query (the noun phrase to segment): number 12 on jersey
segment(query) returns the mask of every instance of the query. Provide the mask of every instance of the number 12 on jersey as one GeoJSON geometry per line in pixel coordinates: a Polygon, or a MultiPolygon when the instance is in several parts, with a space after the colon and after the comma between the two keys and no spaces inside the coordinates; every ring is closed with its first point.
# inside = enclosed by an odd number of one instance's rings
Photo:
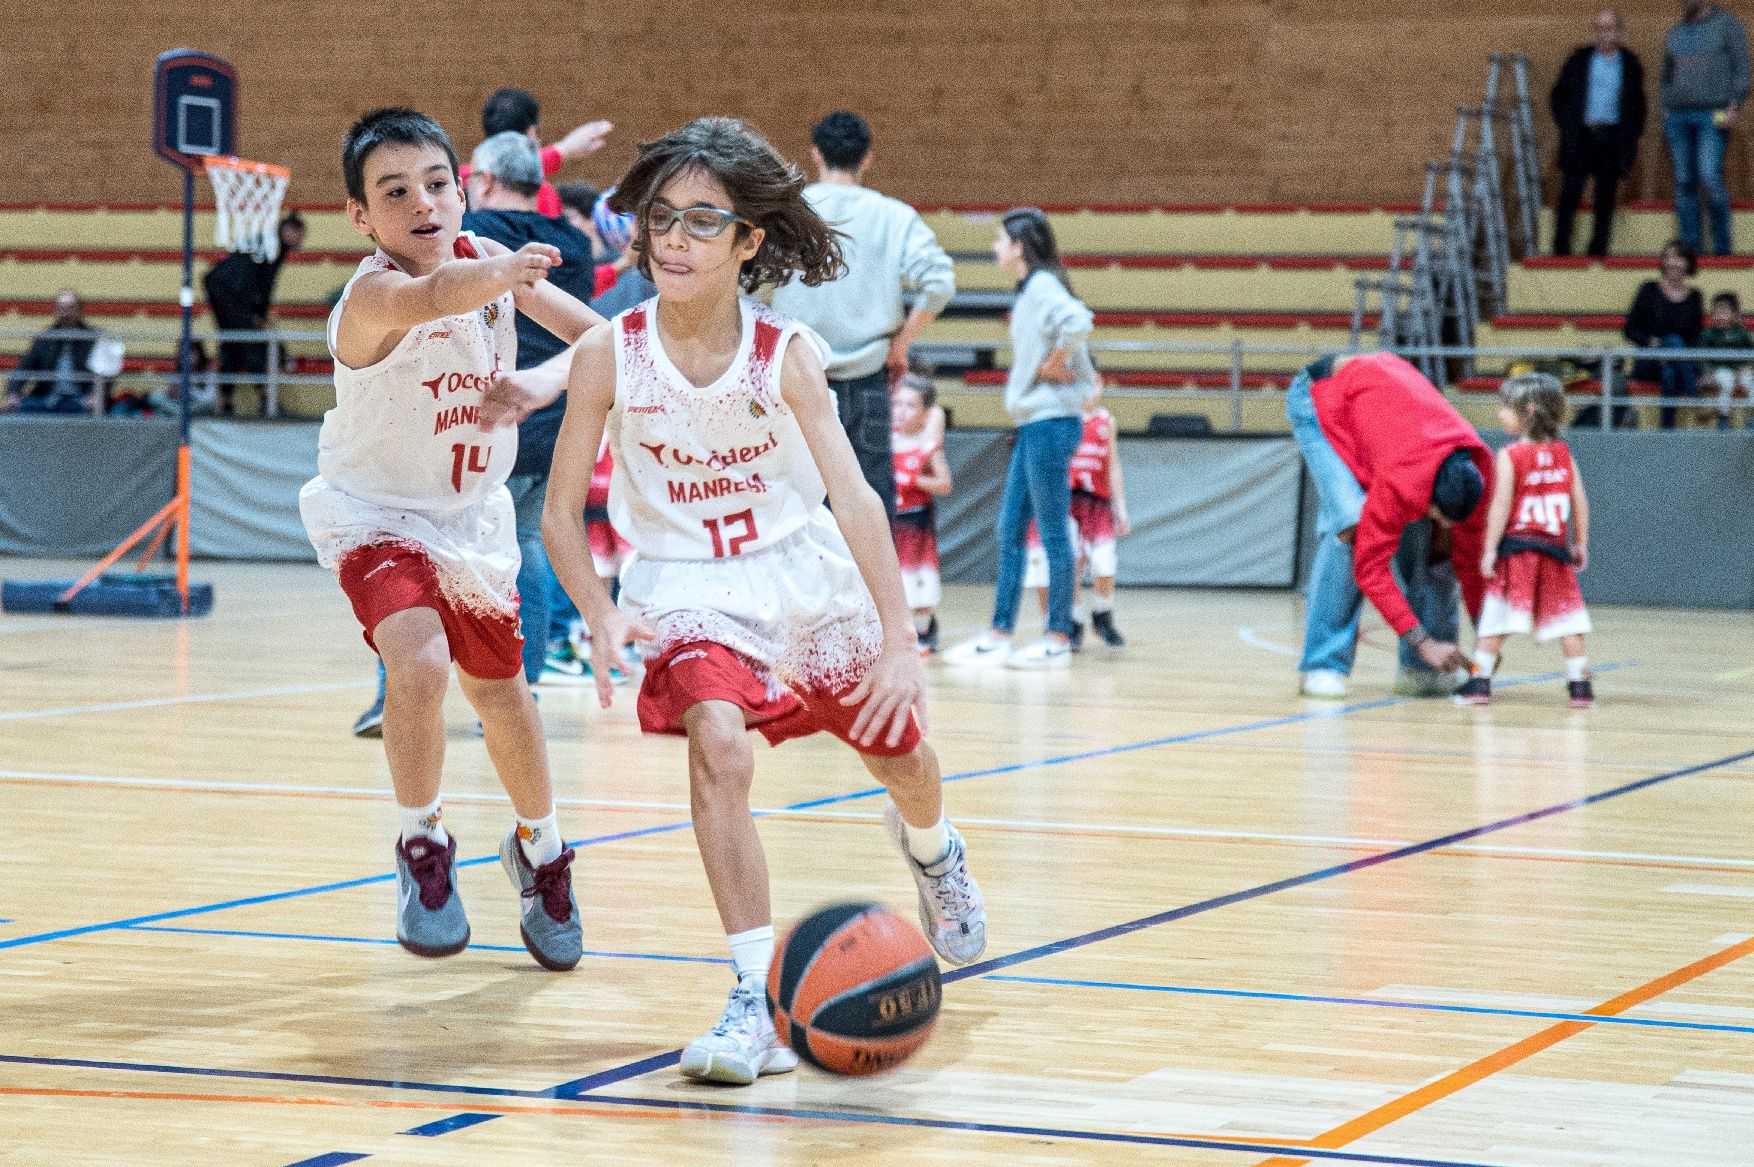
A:
{"type": "Polygon", "coordinates": [[[711,538],[715,558],[732,557],[739,555],[744,546],[758,537],[752,509],[726,515],[721,519],[708,519],[702,521],[711,538]],[[732,534],[733,526],[741,526],[740,534],[732,534]]]}

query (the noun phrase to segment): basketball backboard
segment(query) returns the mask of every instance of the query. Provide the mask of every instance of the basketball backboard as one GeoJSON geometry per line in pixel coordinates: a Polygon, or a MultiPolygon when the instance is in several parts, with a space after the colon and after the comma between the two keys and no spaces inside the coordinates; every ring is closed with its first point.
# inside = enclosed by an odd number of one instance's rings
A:
{"type": "Polygon", "coordinates": [[[162,53],[156,61],[154,79],[154,150],[166,160],[191,172],[200,168],[202,155],[235,155],[237,79],[232,65],[220,58],[200,51],[181,49],[162,53]]]}

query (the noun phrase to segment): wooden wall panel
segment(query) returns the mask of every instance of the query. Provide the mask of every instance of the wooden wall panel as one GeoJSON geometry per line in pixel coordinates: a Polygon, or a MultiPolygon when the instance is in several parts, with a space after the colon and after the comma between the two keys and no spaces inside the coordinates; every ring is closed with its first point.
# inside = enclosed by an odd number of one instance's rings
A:
{"type": "MultiPolygon", "coordinates": [[[[479,138],[478,105],[494,86],[516,82],[539,93],[551,132],[602,115],[622,127],[615,146],[578,170],[579,176],[609,181],[631,157],[633,142],[705,112],[731,112],[755,119],[788,154],[805,157],[809,122],[832,107],[859,108],[878,128],[879,185],[915,201],[1403,201],[1415,195],[1427,158],[1446,149],[1456,103],[1478,100],[1487,51],[1518,48],[1532,55],[1538,106],[1566,51],[1585,37],[1593,4],[1582,0],[1468,0],[1455,4],[1394,5],[1353,0],[1094,0],[1074,5],[994,0],[888,6],[852,0],[757,0],[739,5],[484,4],[478,0],[430,0],[419,7],[310,0],[295,4],[195,0],[65,0],[50,9],[8,8],[7,118],[0,201],[173,201],[180,193],[174,172],[147,152],[150,60],[166,47],[199,46],[232,59],[243,77],[242,152],[295,168],[294,200],[323,203],[340,199],[336,144],[349,119],[375,105],[410,102],[439,116],[465,150],[479,138]]],[[[1654,72],[1663,33],[1676,12],[1672,0],[1626,4],[1632,42],[1654,72]]],[[[1633,194],[1665,194],[1667,167],[1654,131],[1633,194]]],[[[1730,163],[1736,189],[1749,190],[1749,154],[1738,142],[1730,163]]]]}

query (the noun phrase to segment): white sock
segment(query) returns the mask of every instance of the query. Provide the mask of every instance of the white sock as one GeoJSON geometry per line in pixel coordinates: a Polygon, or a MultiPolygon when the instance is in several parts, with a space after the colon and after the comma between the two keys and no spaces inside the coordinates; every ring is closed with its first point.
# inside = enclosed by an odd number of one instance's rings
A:
{"type": "Polygon", "coordinates": [[[1565,669],[1568,681],[1580,682],[1588,679],[1588,660],[1586,655],[1565,659],[1565,669]]]}
{"type": "Polygon", "coordinates": [[[551,809],[546,816],[539,818],[517,817],[517,832],[521,849],[526,860],[534,868],[538,868],[558,858],[563,850],[563,841],[558,827],[556,810],[551,809]]]}
{"type": "Polygon", "coordinates": [[[934,614],[929,611],[922,613],[916,611],[913,615],[913,622],[917,636],[925,636],[929,629],[934,614]]]}
{"type": "Polygon", "coordinates": [[[1477,650],[1473,657],[1477,675],[1489,679],[1493,676],[1498,662],[1497,654],[1477,650]]]}
{"type": "Polygon", "coordinates": [[[442,846],[449,843],[449,835],[442,823],[442,799],[436,798],[428,805],[420,807],[398,806],[401,825],[401,838],[404,843],[419,838],[426,838],[442,846]]]}
{"type": "Polygon", "coordinates": [[[775,931],[771,924],[727,936],[733,967],[741,985],[753,985],[764,992],[768,971],[773,959],[775,947],[775,931]]]}
{"type": "Polygon", "coordinates": [[[949,850],[948,823],[941,813],[934,825],[923,828],[915,827],[902,819],[909,854],[917,862],[927,867],[943,859],[949,850]]]}
{"type": "Polygon", "coordinates": [[[1089,602],[1090,611],[1094,614],[1111,612],[1114,607],[1114,594],[1105,595],[1093,590],[1089,602]]]}

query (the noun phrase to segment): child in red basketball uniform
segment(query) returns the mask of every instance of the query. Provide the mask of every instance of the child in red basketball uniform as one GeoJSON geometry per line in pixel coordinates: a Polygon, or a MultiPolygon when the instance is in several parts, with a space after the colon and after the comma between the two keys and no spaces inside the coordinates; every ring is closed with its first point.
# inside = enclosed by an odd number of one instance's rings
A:
{"type": "Polygon", "coordinates": [[[1455,696],[1460,704],[1487,704],[1490,699],[1490,683],[1506,635],[1533,632],[1539,641],[1561,640],[1571,705],[1582,709],[1593,704],[1593,690],[1584,646],[1591,625],[1575,575],[1587,566],[1588,504],[1582,481],[1558,432],[1565,405],[1562,385],[1550,374],[1530,373],[1508,379],[1503,386],[1499,416],[1503,429],[1518,439],[1498,453],[1481,570],[1488,582],[1479,623],[1473,676],[1455,696]]]}
{"type": "Polygon", "coordinates": [[[456,842],[441,822],[439,790],[445,747],[443,704],[453,661],[464,693],[481,718],[489,754],[518,816],[499,848],[502,865],[523,899],[522,938],[536,961],[553,970],[571,969],[581,957],[582,935],[570,877],[571,853],[559,835],[540,722],[522,670],[515,578],[520,561],[511,499],[504,485],[516,455],[515,431],[481,432],[479,406],[494,376],[515,366],[514,307],[562,338],[575,338],[601,318],[545,280],[559,250],[533,242],[513,254],[497,243],[459,232],[464,205],[454,149],[437,123],[409,109],[368,113],[347,132],[343,157],[350,219],[377,246],[348,281],[328,323],[338,397],[319,434],[318,475],[300,490],[300,513],[323,566],[333,569],[387,675],[382,733],[402,825],[397,847],[398,941],[420,956],[447,956],[464,948],[471,932],[456,889],[456,842]]]}
{"type": "MultiPolygon", "coordinates": [[[[774,743],[824,730],[847,741],[890,794],[887,825],[917,884],[922,924],[941,958],[961,965],[985,950],[985,910],[959,835],[944,819],[937,757],[923,738],[918,716],[925,681],[883,503],[868,485],[833,407],[815,334],[741,294],[799,273],[807,284],[832,278],[842,267],[834,234],[802,197],[803,177],[760,137],[730,118],[704,118],[645,145],[611,202],[638,215],[641,264],[660,294],[589,333],[575,350],[543,527],[552,562],[591,628],[600,701],[611,702],[606,669],[625,642],[649,641],[637,715],[645,732],[686,735],[695,834],[738,979],[717,1025],[685,1049],[680,1068],[689,1076],[739,1084],[796,1068],[797,1056],[778,1041],[765,1002],[765,978],[775,948],[765,856],[749,808],[755,758],[748,728],[774,743]],[[633,545],[617,607],[590,566],[582,520],[592,461],[606,427],[615,461],[608,506],[616,529],[633,545]]],[[[541,403],[543,394],[514,378],[501,400],[508,419],[541,403]]]]}
{"type": "Polygon", "coordinates": [[[912,609],[919,651],[923,657],[937,650],[939,629],[935,609],[942,598],[934,499],[950,492],[953,480],[942,447],[943,425],[933,426],[934,413],[943,414],[936,406],[936,391],[929,378],[911,374],[902,377],[892,393],[892,446],[896,483],[896,511],[893,534],[908,606],[912,609]]]}
{"type": "MultiPolygon", "coordinates": [[[[1086,567],[1092,576],[1092,591],[1087,599],[1091,627],[1112,648],[1124,647],[1125,640],[1113,623],[1117,566],[1117,540],[1130,532],[1122,472],[1115,445],[1115,423],[1111,413],[1099,405],[1101,383],[1086,403],[1081,438],[1070,464],[1070,532],[1078,564],[1074,572],[1075,611],[1081,606],[1076,596],[1086,567]]],[[[1036,590],[1044,612],[1047,604],[1048,563],[1034,521],[1029,528],[1025,586],[1036,590]]],[[[1082,647],[1083,620],[1074,623],[1073,648],[1082,647]]]]}

